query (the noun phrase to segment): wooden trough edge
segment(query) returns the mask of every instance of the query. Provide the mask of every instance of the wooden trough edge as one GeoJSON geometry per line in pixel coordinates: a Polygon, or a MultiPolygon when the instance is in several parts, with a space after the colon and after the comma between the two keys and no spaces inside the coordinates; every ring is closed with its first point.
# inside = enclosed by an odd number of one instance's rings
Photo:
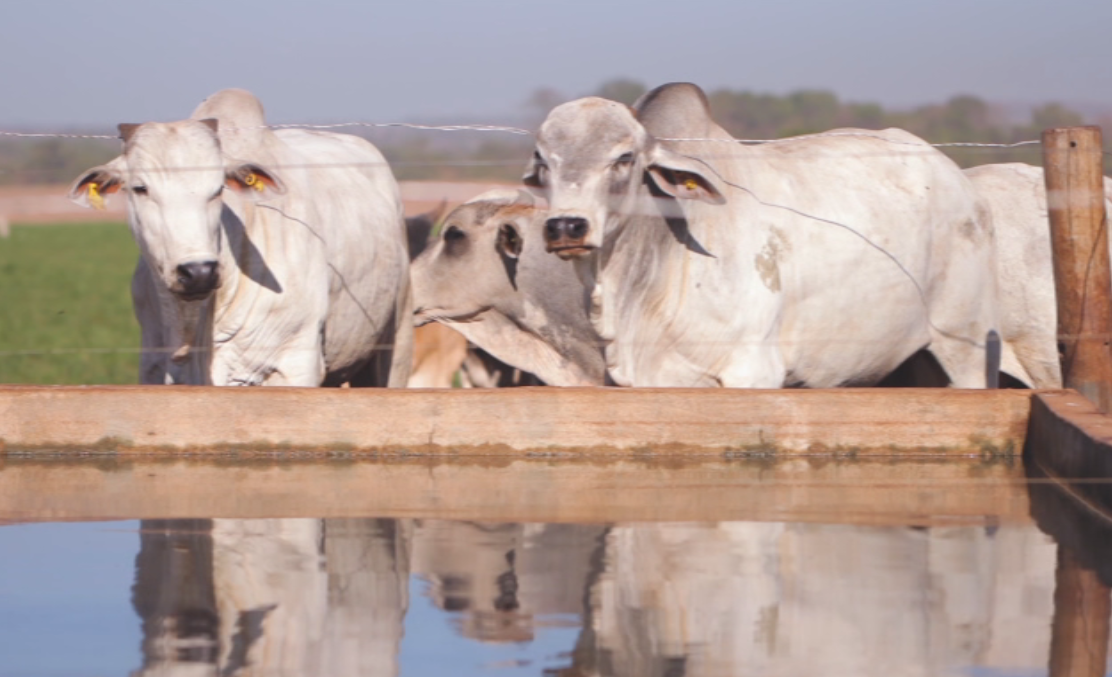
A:
{"type": "Polygon", "coordinates": [[[523,388],[503,389],[337,389],[138,386],[0,386],[0,454],[25,456],[90,455],[290,455],[410,457],[504,456],[518,458],[711,456],[730,458],[804,456],[844,458],[891,456],[1000,458],[1018,456],[1025,442],[1032,395],[1059,391],[912,389],[762,390],[724,389],[523,388]]]}
{"type": "Polygon", "coordinates": [[[1040,392],[1033,398],[1025,459],[1039,472],[1054,480],[1106,480],[1112,477],[1112,417],[1105,414],[1091,401],[1074,390],[1040,392]]]}

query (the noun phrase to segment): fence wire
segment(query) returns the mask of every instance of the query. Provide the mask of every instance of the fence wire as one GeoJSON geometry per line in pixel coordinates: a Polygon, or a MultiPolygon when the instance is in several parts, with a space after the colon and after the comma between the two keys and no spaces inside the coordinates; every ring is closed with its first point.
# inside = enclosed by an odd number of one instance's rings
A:
{"type": "MultiPolygon", "coordinates": [[[[536,136],[532,130],[511,126],[478,124],[436,125],[402,122],[387,122],[383,123],[356,121],[320,124],[310,123],[285,123],[246,127],[225,127],[220,131],[237,131],[265,129],[325,129],[358,128],[401,128],[428,131],[463,132],[500,132],[520,136],[536,136]]],[[[733,139],[686,137],[662,137],[657,140],[669,142],[706,142],[751,145],[777,144],[815,138],[836,137],[869,137],[884,140],[890,143],[918,146],[924,145],[919,143],[898,141],[880,135],[863,132],[822,132],[789,137],[770,139],[733,139]]],[[[45,132],[34,133],[10,131],[0,131],[0,137],[27,138],[94,139],[119,140],[119,134],[84,134],[45,132]]],[[[932,143],[925,144],[934,147],[990,148],[1005,149],[1041,144],[1041,140],[1026,140],[1011,143],[958,142],[932,143]]]]}

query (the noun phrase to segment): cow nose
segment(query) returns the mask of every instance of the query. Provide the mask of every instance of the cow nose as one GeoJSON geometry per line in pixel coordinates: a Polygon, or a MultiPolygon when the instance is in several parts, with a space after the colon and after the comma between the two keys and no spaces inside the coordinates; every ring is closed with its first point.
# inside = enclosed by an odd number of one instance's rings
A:
{"type": "Polygon", "coordinates": [[[554,217],[545,222],[545,238],[548,243],[553,243],[562,239],[581,240],[587,235],[589,226],[586,218],[576,217],[554,217]]]}
{"type": "Polygon", "coordinates": [[[177,266],[178,281],[181,287],[181,294],[186,297],[204,296],[213,291],[218,284],[218,261],[197,261],[181,264],[177,266]]]}

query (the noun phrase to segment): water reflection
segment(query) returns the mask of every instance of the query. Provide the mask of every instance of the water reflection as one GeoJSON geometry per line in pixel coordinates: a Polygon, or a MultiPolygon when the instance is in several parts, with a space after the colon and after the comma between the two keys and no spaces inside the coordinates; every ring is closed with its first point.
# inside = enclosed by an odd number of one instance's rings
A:
{"type": "MultiPolygon", "coordinates": [[[[144,520],[132,602],[143,623],[141,675],[403,675],[398,656],[407,617],[410,576],[424,581],[423,593],[465,641],[522,645],[533,642],[542,628],[571,621],[579,626],[577,638],[562,649],[561,666],[542,670],[547,676],[719,676],[754,674],[898,675],[968,674],[972,668],[1043,669],[1047,664],[1056,556],[1054,544],[1031,526],[889,527],[766,522],[630,523],[607,525],[522,524],[380,519],[144,520]]],[[[456,665],[451,674],[538,674],[537,659],[523,673],[456,665]]],[[[407,627],[417,643],[427,628],[407,627]]]]}
{"type": "Polygon", "coordinates": [[[1112,610],[1112,492],[1108,482],[1112,468],[1105,450],[1088,445],[1064,446],[1054,454],[1028,449],[1025,466],[1030,483],[1031,512],[1040,529],[1054,537],[1058,544],[1055,577],[1055,605],[1049,663],[1051,677],[1099,677],[1108,671],[1108,651],[1112,610]]]}
{"type": "Polygon", "coordinates": [[[143,675],[398,675],[397,657],[408,600],[409,556],[412,524],[403,520],[291,519],[255,520],[143,520],[132,605],[143,620],[143,675]]]}
{"type": "Polygon", "coordinates": [[[143,665],[138,674],[194,674],[191,669],[198,665],[215,665],[218,658],[219,620],[215,598],[212,527],[212,520],[149,520],[141,522],[140,550],[135,563],[136,573],[131,602],[142,621],[143,642],[142,647],[143,665]]]}
{"type": "Polygon", "coordinates": [[[583,610],[583,599],[593,565],[601,556],[605,527],[580,525],[491,523],[426,520],[418,523],[414,545],[414,571],[429,582],[428,594],[439,609],[455,613],[455,625],[462,636],[484,642],[526,642],[534,639],[538,624],[553,618],[578,616],[583,610]]]}
{"type": "Polygon", "coordinates": [[[705,525],[639,525],[614,527],[607,539],[606,567],[591,594],[590,622],[594,655],[577,646],[575,670],[560,674],[681,676],[763,674],[808,674],[818,669],[829,675],[924,675],[957,674],[972,666],[1031,667],[1044,664],[1051,596],[1052,546],[1040,535],[1028,529],[1010,527],[989,530],[974,527],[925,529],[766,523],[725,523],[705,525]]]}

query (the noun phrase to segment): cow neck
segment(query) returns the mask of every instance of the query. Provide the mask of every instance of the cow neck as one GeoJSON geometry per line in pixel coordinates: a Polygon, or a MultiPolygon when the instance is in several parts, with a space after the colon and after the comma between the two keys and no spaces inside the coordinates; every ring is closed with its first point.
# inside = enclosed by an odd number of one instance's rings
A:
{"type": "Polygon", "coordinates": [[[738,233],[731,215],[732,205],[710,205],[694,201],[657,198],[634,214],[630,215],[606,252],[592,292],[592,320],[609,342],[605,355],[613,379],[621,385],[645,385],[644,373],[653,372],[653,364],[666,356],[677,363],[690,365],[689,372],[697,374],[698,351],[676,350],[672,347],[698,344],[701,339],[691,334],[700,330],[699,314],[720,312],[724,302],[718,297],[730,288],[730,270],[738,270],[752,239],[749,233],[738,233]]]}
{"type": "Polygon", "coordinates": [[[578,370],[573,383],[560,383],[545,379],[550,385],[568,385],[603,384],[605,371],[599,337],[584,307],[584,287],[575,272],[573,265],[543,251],[535,238],[526,243],[526,252],[519,274],[522,291],[522,324],[569,359],[578,370]],[[557,284],[562,293],[547,294],[557,284]]]}
{"type": "MultiPolygon", "coordinates": [[[[218,308],[223,311],[240,301],[247,285],[243,284],[243,279],[246,275],[247,248],[250,244],[250,225],[256,217],[257,206],[250,200],[243,200],[243,215],[236,213],[235,209],[226,204],[222,217],[221,231],[226,243],[221,252],[221,266],[230,273],[218,293],[218,308]],[[229,223],[229,216],[239,218],[243,226],[242,232],[236,233],[229,223]]],[[[216,318],[218,322],[225,316],[221,311],[216,318]]]]}
{"type": "Polygon", "coordinates": [[[495,309],[491,309],[472,321],[463,323],[454,323],[450,325],[471,341],[507,364],[532,373],[549,385],[578,386],[597,385],[602,382],[586,372],[583,367],[547,339],[529,327],[495,309]]]}
{"type": "Polygon", "coordinates": [[[214,297],[199,301],[182,301],[160,283],[158,289],[160,312],[164,325],[171,329],[166,339],[169,352],[167,368],[175,383],[202,385],[211,385],[212,334],[214,297]]]}

